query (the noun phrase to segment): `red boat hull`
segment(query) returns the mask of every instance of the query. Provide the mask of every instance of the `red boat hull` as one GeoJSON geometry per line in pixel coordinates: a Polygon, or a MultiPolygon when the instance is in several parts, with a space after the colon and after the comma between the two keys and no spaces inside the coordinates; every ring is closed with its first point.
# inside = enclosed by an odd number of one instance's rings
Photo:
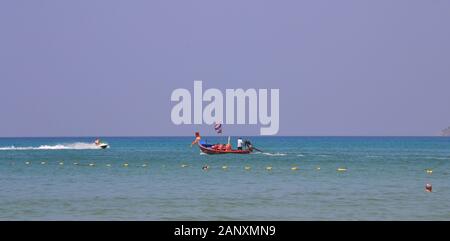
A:
{"type": "Polygon", "coordinates": [[[253,151],[248,149],[242,150],[219,150],[211,148],[206,147],[200,144],[198,144],[199,147],[202,152],[208,154],[249,154],[253,151]]]}

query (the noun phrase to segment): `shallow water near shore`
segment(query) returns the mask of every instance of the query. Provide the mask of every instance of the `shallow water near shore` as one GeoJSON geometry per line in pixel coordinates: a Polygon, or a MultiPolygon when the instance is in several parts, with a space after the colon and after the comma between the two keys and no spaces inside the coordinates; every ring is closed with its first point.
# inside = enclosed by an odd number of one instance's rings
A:
{"type": "MultiPolygon", "coordinates": [[[[0,220],[450,220],[450,138],[444,137],[251,137],[252,143],[264,152],[247,155],[201,155],[197,147],[190,147],[192,137],[110,137],[102,139],[110,144],[110,148],[101,151],[90,144],[94,138],[0,138],[0,220]],[[433,193],[426,193],[424,189],[426,183],[433,184],[433,193]],[[203,165],[209,165],[208,171],[202,170],[203,165]]],[[[210,143],[225,142],[227,138],[207,137],[210,143]]]]}

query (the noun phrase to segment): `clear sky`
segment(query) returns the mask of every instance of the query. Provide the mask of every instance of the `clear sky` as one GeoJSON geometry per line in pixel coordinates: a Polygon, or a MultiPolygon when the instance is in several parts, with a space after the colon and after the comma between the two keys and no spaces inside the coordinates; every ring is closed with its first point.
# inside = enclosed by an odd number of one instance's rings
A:
{"type": "MultiPolygon", "coordinates": [[[[213,134],[212,126],[174,126],[170,118],[170,111],[174,103],[170,102],[170,93],[177,88],[193,89],[193,80],[203,80],[204,88],[280,88],[280,135],[434,135],[450,124],[450,1],[446,0],[300,1],[147,1],[83,0],[79,1],[43,0],[38,1],[2,0],[0,6],[0,136],[84,136],[109,135],[118,136],[149,135],[191,135],[194,129],[213,134]]],[[[259,135],[259,126],[224,126],[224,134],[238,134],[259,135]]]]}

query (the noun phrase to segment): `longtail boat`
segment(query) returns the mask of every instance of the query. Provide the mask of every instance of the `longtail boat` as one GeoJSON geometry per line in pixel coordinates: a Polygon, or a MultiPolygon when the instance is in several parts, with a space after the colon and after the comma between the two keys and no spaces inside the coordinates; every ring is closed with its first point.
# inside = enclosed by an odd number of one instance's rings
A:
{"type": "Polygon", "coordinates": [[[250,141],[244,141],[243,146],[245,146],[245,148],[241,149],[232,149],[230,142],[230,137],[228,137],[228,143],[226,144],[208,144],[205,142],[201,141],[201,137],[198,131],[195,134],[196,139],[192,142],[191,146],[195,144],[197,144],[201,151],[206,154],[248,154],[252,153],[254,149],[257,150],[257,149],[253,147],[250,141]]]}
{"type": "Polygon", "coordinates": [[[249,154],[253,152],[253,148],[251,147],[247,148],[247,149],[238,150],[236,149],[226,148],[226,145],[211,145],[198,142],[197,143],[201,151],[206,154],[249,154]]]}

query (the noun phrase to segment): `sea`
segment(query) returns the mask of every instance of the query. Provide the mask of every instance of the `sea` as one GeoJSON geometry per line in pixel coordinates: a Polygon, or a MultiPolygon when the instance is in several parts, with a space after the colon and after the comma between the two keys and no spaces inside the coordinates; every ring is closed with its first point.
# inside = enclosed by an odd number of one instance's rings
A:
{"type": "MultiPolygon", "coordinates": [[[[246,137],[261,151],[246,155],[203,155],[197,146],[191,147],[192,137],[104,137],[100,139],[110,145],[107,149],[99,149],[93,143],[95,137],[33,138],[0,138],[0,220],[450,220],[450,138],[445,137],[246,137]],[[432,192],[425,192],[425,184],[432,184],[432,192]]],[[[202,138],[211,144],[227,142],[227,137],[214,136],[202,138]]],[[[236,137],[232,137],[231,141],[235,147],[236,137]]]]}

